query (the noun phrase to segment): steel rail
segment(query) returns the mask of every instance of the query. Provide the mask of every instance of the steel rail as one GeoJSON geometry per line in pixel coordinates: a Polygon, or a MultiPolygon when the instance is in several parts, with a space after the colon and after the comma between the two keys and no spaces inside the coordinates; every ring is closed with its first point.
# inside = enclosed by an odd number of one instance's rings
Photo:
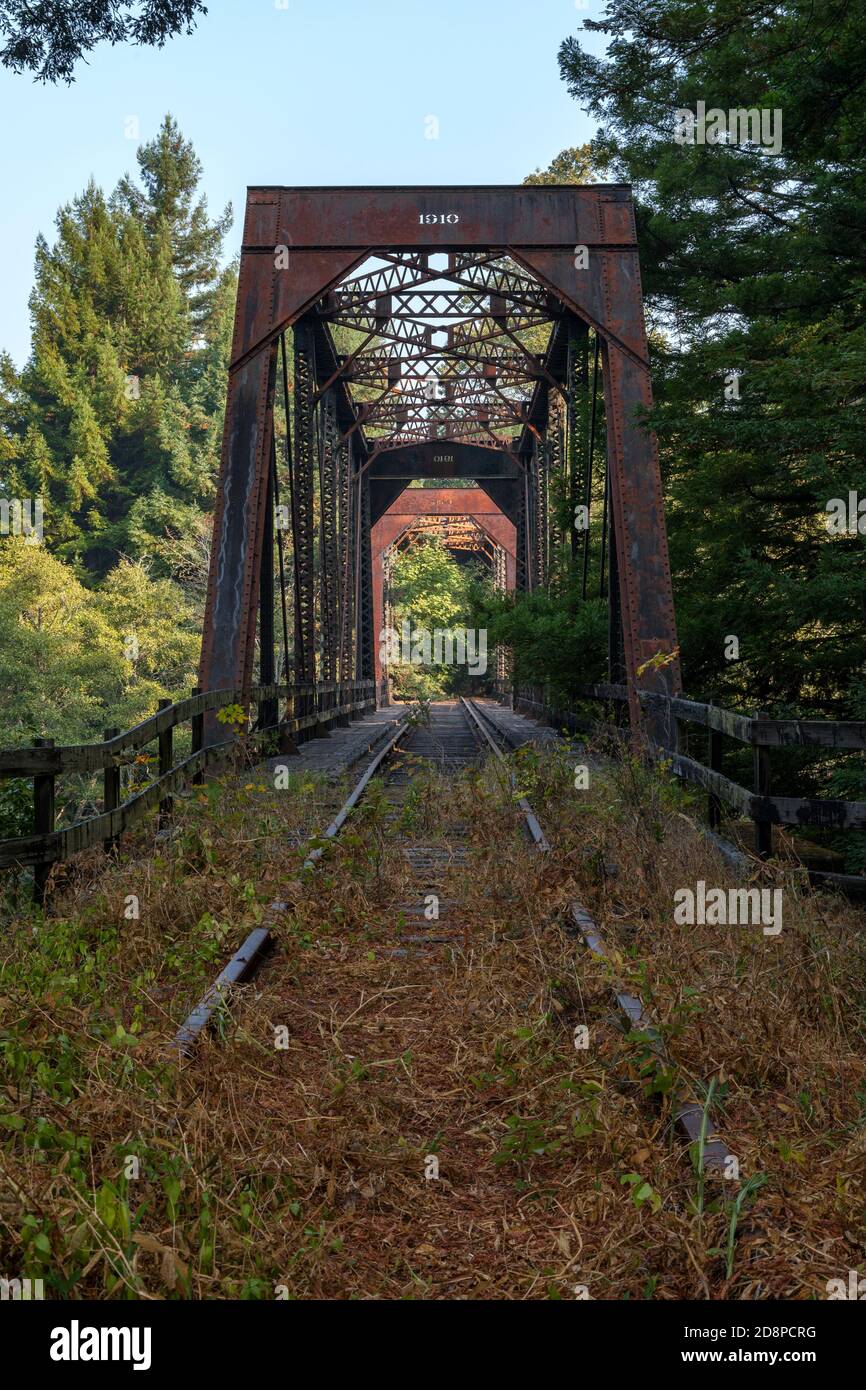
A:
{"type": "MultiPolygon", "coordinates": [[[[726,1143],[719,1136],[708,1111],[696,1101],[673,1094],[676,1106],[675,1121],[682,1128],[690,1143],[698,1144],[704,1169],[713,1173],[738,1171],[738,1161],[726,1143]]],[[[615,989],[616,1001],[633,1029],[646,1033],[653,1053],[666,1064],[671,1064],[658,1027],[645,1009],[639,997],[623,990],[615,989]]],[[[569,909],[571,921],[566,930],[568,934],[579,936],[593,956],[611,964],[611,958],[597,924],[589,912],[576,900],[572,900],[569,909]]],[[[518,803],[523,811],[536,848],[549,850],[550,846],[527,800],[521,797],[518,803]]],[[[474,703],[460,698],[484,733],[488,743],[502,762],[506,756],[483,724],[474,703]]],[[[507,735],[484,712],[484,717],[507,745],[507,735]]]]}
{"type": "MultiPolygon", "coordinates": [[[[533,811],[526,798],[521,795],[517,798],[517,803],[524,815],[529,831],[538,850],[542,852],[549,851],[550,846],[533,811]]],[[[504,755],[483,723],[473,703],[460,696],[461,703],[475,724],[489,746],[500,760],[505,761],[504,755]]],[[[516,789],[517,784],[515,775],[511,773],[511,786],[516,789]]]]}
{"type": "MultiPolygon", "coordinates": [[[[171,1048],[184,1057],[190,1057],[195,1043],[212,1022],[215,1014],[225,1000],[227,989],[236,984],[245,982],[253,973],[272,946],[272,933],[270,927],[258,927],[250,933],[238,951],[185,1020],[172,1041],[171,1048]]],[[[374,774],[411,727],[405,715],[395,731],[374,756],[334,819],[322,833],[308,837],[311,841],[335,838],[362,796],[374,774]]],[[[322,856],[326,846],[316,846],[304,861],[303,870],[312,869],[322,856]]],[[[274,902],[270,912],[276,917],[286,911],[286,903],[274,902]]]]}
{"type": "MultiPolygon", "coordinates": [[[[398,729],[375,756],[334,819],[321,835],[313,838],[324,839],[332,839],[336,837],[352,811],[359,801],[375,773],[410,727],[408,718],[404,718],[398,729]]],[[[304,862],[304,869],[312,868],[324,853],[327,846],[316,846],[304,862]]]]}

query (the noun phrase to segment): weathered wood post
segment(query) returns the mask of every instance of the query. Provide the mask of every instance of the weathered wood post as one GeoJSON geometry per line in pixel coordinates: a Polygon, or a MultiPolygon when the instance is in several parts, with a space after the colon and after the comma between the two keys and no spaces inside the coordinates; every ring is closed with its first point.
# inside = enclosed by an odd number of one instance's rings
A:
{"type": "MultiPolygon", "coordinates": [[[[769,748],[756,743],[753,750],[754,786],[755,795],[765,797],[770,795],[771,785],[770,752],[769,748]]],[[[769,858],[772,852],[772,823],[763,816],[753,817],[755,829],[755,852],[760,859],[765,860],[769,858]]],[[[759,720],[767,716],[761,712],[756,712],[755,719],[759,720]]]]}
{"type": "Polygon", "coordinates": [[[328,692],[326,686],[320,684],[312,686],[312,711],[316,713],[317,719],[310,729],[310,738],[315,739],[321,739],[329,737],[329,728],[323,717],[328,699],[328,692]]]}
{"type": "Polygon", "coordinates": [[[279,724],[278,743],[278,752],[282,755],[295,756],[299,755],[297,734],[291,730],[289,725],[298,715],[296,687],[288,686],[283,718],[279,724]]]}
{"type": "MultiPolygon", "coordinates": [[[[112,760],[111,764],[106,764],[103,771],[103,809],[105,813],[115,812],[120,804],[121,776],[120,767],[112,760]]],[[[115,835],[108,835],[103,842],[103,846],[106,853],[112,853],[117,846],[119,837],[115,835]]],[[[104,741],[112,740],[120,731],[117,727],[104,729],[104,741]]]]}
{"type": "MultiPolygon", "coordinates": [[[[54,832],[56,811],[55,806],[55,773],[38,773],[34,777],[34,830],[37,835],[48,836],[54,832]]],[[[34,872],[34,899],[40,906],[44,903],[47,884],[51,870],[51,860],[35,865],[34,872]]],[[[34,748],[54,748],[54,740],[37,738],[33,742],[34,748]]]]}
{"type": "MultiPolygon", "coordinates": [[[[710,770],[715,773],[722,773],[722,733],[714,728],[709,728],[709,745],[708,758],[710,770]]],[[[711,790],[708,796],[708,820],[710,828],[714,831],[719,831],[721,821],[722,803],[717,794],[711,790]]]]}
{"type": "MultiPolygon", "coordinates": [[[[191,716],[191,752],[195,754],[201,752],[204,745],[204,712],[191,716]]],[[[199,769],[193,774],[192,785],[201,785],[204,780],[203,770],[199,769]]],[[[191,695],[194,699],[203,693],[201,686],[192,687],[191,695]]]]}
{"type": "MultiPolygon", "coordinates": [[[[159,776],[161,777],[171,772],[173,760],[173,728],[170,726],[158,735],[159,776]]],[[[159,808],[159,820],[160,826],[171,818],[173,807],[173,799],[169,794],[160,799],[159,808]]],[[[160,699],[158,703],[158,712],[168,708],[172,705],[171,699],[160,699]]]]}

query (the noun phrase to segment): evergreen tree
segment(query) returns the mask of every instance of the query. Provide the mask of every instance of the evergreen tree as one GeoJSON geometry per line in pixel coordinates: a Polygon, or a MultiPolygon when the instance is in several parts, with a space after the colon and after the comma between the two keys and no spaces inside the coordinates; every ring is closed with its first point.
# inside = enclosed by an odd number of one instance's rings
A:
{"type": "Polygon", "coordinates": [[[136,4],[124,3],[120,0],[66,0],[61,4],[48,0],[0,0],[0,32],[6,41],[0,52],[0,63],[15,72],[31,72],[42,81],[71,80],[76,62],[100,42],[130,42],[137,44],[162,46],[167,38],[182,32],[191,33],[196,15],[207,12],[202,0],[142,0],[136,4]]]}
{"type": "Polygon", "coordinates": [[[202,510],[210,505],[215,488],[235,285],[235,267],[219,270],[219,254],[232,211],[209,223],[204,200],[195,196],[202,169],[191,147],[168,116],[155,140],[138,151],[144,192],[125,178],[109,201],[94,184],[58,214],[56,242],[37,241],[35,288],[31,297],[32,353],[19,377],[7,358],[0,363],[0,417],[3,459],[12,492],[44,496],[46,539],[62,556],[81,564],[92,577],[103,576],[122,555],[151,559],[164,574],[186,561],[186,537],[197,531],[202,510]]]}
{"type": "Polygon", "coordinates": [[[805,0],[734,9],[726,0],[660,0],[651,6],[612,0],[603,19],[583,25],[611,39],[606,58],[583,52],[578,36],[563,43],[559,64],[571,91],[601,123],[592,156],[635,189],[643,282],[650,316],[658,432],[668,497],[668,522],[686,681],[692,691],[746,707],[787,708],[842,717],[862,712],[866,650],[866,575],[862,535],[829,535],[826,508],[831,498],[866,497],[866,417],[863,390],[866,199],[863,4],[828,0],[817,10],[805,0]],[[767,130],[748,144],[737,117],[721,140],[677,142],[678,111],[697,113],[700,100],[707,109],[766,111],[767,130]],[[739,639],[739,661],[727,657],[732,635],[739,639]]]}
{"type": "Polygon", "coordinates": [[[122,179],[115,196],[116,202],[139,221],[151,242],[158,241],[165,230],[169,236],[174,275],[185,296],[195,328],[203,330],[217,300],[220,279],[219,265],[224,237],[232,225],[232,209],[230,203],[216,221],[209,221],[206,198],[197,194],[203,167],[190,141],[185,140],[175,120],[167,113],[156,138],[138,150],[137,156],[143,188],[139,188],[128,176],[122,179]]]}

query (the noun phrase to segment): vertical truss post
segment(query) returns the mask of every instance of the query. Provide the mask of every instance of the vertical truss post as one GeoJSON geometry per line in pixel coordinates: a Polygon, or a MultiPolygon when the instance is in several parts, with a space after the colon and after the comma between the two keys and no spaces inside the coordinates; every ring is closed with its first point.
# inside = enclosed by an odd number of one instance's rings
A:
{"type": "Polygon", "coordinates": [[[357,640],[360,665],[359,678],[363,680],[375,680],[375,663],[371,531],[370,490],[367,474],[359,478],[358,486],[360,491],[358,537],[358,565],[359,577],[358,592],[359,596],[357,640]]]}
{"type": "MultiPolygon", "coordinates": [[[[212,552],[205,611],[199,685],[205,690],[238,689],[243,700],[251,687],[267,487],[273,423],[272,411],[276,366],[276,347],[271,344],[251,357],[230,375],[224,430],[222,458],[215,513],[212,552]]],[[[224,729],[209,715],[205,723],[205,742],[209,745],[224,738],[224,729]]]]}
{"type": "Polygon", "coordinates": [[[517,590],[530,591],[533,587],[531,504],[530,474],[531,466],[531,457],[527,452],[520,455],[521,476],[518,482],[516,584],[517,590]]]}
{"type": "Polygon", "coordinates": [[[567,437],[570,526],[570,545],[572,562],[576,563],[585,539],[585,532],[576,524],[577,506],[588,505],[586,501],[589,458],[588,444],[590,401],[588,365],[589,351],[589,333],[586,325],[570,314],[568,322],[569,342],[568,353],[567,404],[567,437]]]}
{"type": "MultiPolygon", "coordinates": [[[[275,483],[274,452],[272,448],[269,454],[269,464],[262,546],[259,593],[259,681],[262,686],[274,685],[276,677],[275,642],[274,526],[274,493],[275,483]]],[[[258,713],[259,729],[271,728],[276,725],[278,716],[278,702],[275,698],[260,702],[258,713]]]]}
{"type": "Polygon", "coordinates": [[[600,344],[597,332],[594,336],[594,343],[591,385],[589,380],[588,343],[587,338],[587,375],[588,427],[586,441],[585,488],[584,495],[587,525],[583,535],[582,576],[581,590],[583,599],[587,598],[590,544],[590,533],[589,522],[591,515],[595,453],[600,354],[600,344]]]}
{"type": "Polygon", "coordinates": [[[676,629],[656,441],[637,416],[652,405],[649,369],[607,341],[602,348],[610,503],[611,554],[615,550],[632,729],[644,727],[654,743],[675,751],[677,744],[676,722],[667,709],[642,713],[637,689],[650,688],[669,695],[681,688],[676,629]],[[650,664],[655,657],[665,664],[650,664]]]}
{"type": "MultiPolygon", "coordinates": [[[[278,669],[280,682],[289,682],[290,645],[289,638],[287,590],[284,537],[286,511],[281,503],[280,478],[274,430],[272,434],[271,467],[273,482],[273,495],[278,562],[282,646],[282,661],[278,669]]],[[[286,453],[290,452],[288,436],[286,442],[286,453]]]]}
{"type": "Polygon", "coordinates": [[[354,679],[353,646],[354,589],[353,502],[355,491],[353,484],[353,440],[351,436],[341,447],[339,462],[340,469],[339,486],[340,510],[339,530],[340,546],[340,679],[345,682],[354,679]]]}
{"type": "Polygon", "coordinates": [[[301,319],[294,330],[294,367],[295,440],[292,498],[296,565],[295,650],[296,676],[298,683],[309,685],[316,681],[315,529],[314,506],[314,474],[316,463],[316,443],[314,403],[315,383],[314,345],[311,324],[301,319]]]}
{"type": "Polygon", "coordinates": [[[330,390],[323,397],[321,407],[322,424],[320,462],[321,593],[322,661],[322,678],[327,681],[336,681],[338,672],[340,584],[338,519],[339,486],[338,475],[340,449],[336,415],[336,405],[333,394],[330,390]]]}
{"type": "MultiPolygon", "coordinates": [[[[507,565],[505,549],[501,546],[497,545],[494,550],[494,570],[493,577],[495,590],[501,593],[505,593],[507,589],[507,565]]],[[[503,694],[501,687],[507,680],[509,672],[508,653],[507,649],[501,642],[496,649],[496,681],[499,688],[497,694],[503,694]]]]}
{"type": "Polygon", "coordinates": [[[548,550],[549,532],[548,517],[549,509],[548,474],[546,448],[538,445],[537,440],[533,448],[531,464],[533,545],[533,587],[541,587],[548,581],[548,550]]]}
{"type": "MultiPolygon", "coordinates": [[[[290,395],[286,339],[284,331],[280,336],[279,357],[285,425],[285,448],[284,453],[286,470],[288,515],[291,536],[292,584],[292,647],[291,668],[289,662],[288,614],[285,606],[284,551],[281,546],[280,554],[283,589],[282,595],[284,604],[282,614],[285,626],[286,681],[290,684],[297,684],[300,680],[297,667],[297,616],[300,606],[298,515],[295,499],[295,467],[292,438],[292,399],[290,395]]],[[[287,704],[285,719],[294,717],[287,704]]],[[[275,463],[275,487],[278,483],[279,473],[275,463]]],[[[294,697],[292,693],[288,702],[293,705],[294,697]]]]}
{"type": "Polygon", "coordinates": [[[546,435],[545,507],[548,517],[548,524],[546,528],[546,574],[548,583],[554,574],[560,575],[561,549],[566,532],[562,529],[570,494],[566,435],[567,413],[566,404],[558,391],[549,393],[548,415],[546,435]]]}

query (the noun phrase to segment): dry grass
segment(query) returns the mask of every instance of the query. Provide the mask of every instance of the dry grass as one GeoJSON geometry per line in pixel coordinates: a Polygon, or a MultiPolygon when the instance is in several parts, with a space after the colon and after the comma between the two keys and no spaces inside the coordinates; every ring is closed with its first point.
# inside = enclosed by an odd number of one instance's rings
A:
{"type": "Polygon", "coordinates": [[[495,765],[450,782],[425,773],[397,808],[376,788],[313,876],[299,876],[298,844],[334,804],[326,788],[302,785],[281,793],[216,789],[209,804],[183,807],[179,834],[150,859],[142,840],[117,867],[84,872],[57,905],[61,920],[38,928],[20,920],[6,937],[0,991],[5,1003],[0,1050],[10,1076],[0,1100],[1,1162],[10,1181],[0,1201],[0,1269],[45,1277],[72,1296],[306,1298],[571,1298],[582,1285],[593,1298],[823,1298],[827,1281],[863,1263],[864,1053],[862,914],[832,898],[801,894],[786,869],[784,931],[771,939],[755,928],[676,927],[672,917],[674,887],[734,881],[697,830],[682,794],[631,761],[576,793],[566,752],[521,755],[519,778],[555,847],[544,857],[527,847],[509,788],[495,765]],[[164,1046],[189,1004],[275,897],[289,901],[273,957],[189,1065],[177,1068],[164,1046]],[[671,1129],[670,1086],[700,1087],[717,1077],[722,1131],[741,1162],[741,1183],[710,1181],[703,1195],[688,1153],[671,1129]],[[653,1012],[673,1062],[670,1074],[653,1059],[646,1039],[625,1034],[611,998],[612,973],[640,993],[653,1012]],[[430,881],[412,875],[403,843],[456,851],[433,890],[456,905],[440,922],[417,922],[430,881]],[[612,969],[589,957],[560,927],[573,896],[592,910],[616,956],[612,969]],[[737,1190],[758,1174],[767,1180],[741,1204],[729,1277],[725,1254],[737,1190]],[[413,949],[406,935],[449,935],[446,945],[413,949]],[[140,920],[122,918],[127,894],[140,895],[140,920]],[[590,1048],[577,1051],[572,1036],[577,1023],[588,1024],[590,1048]],[[127,1156],[139,1158],[139,1177],[123,1177],[127,1156]]]}

